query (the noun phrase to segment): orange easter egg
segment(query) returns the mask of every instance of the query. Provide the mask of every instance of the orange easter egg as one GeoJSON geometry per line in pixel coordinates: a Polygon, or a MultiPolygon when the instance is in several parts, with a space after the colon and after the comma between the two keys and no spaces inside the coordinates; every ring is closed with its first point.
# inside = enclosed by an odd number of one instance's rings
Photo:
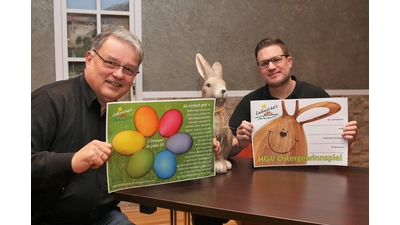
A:
{"type": "Polygon", "coordinates": [[[156,132],[158,128],[159,121],[158,120],[158,116],[156,112],[152,107],[148,106],[140,106],[136,111],[134,115],[134,123],[137,130],[141,134],[146,137],[152,137],[156,132]]]}

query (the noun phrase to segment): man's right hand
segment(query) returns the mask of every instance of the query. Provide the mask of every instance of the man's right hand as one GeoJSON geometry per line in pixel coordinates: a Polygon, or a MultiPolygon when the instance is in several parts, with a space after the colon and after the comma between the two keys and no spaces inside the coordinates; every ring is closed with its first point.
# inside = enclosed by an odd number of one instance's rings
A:
{"type": "Polygon", "coordinates": [[[71,162],[72,170],[76,173],[81,173],[91,168],[96,169],[103,165],[108,159],[111,154],[112,145],[109,143],[96,140],[93,140],[78,151],[74,155],[71,162]]]}
{"type": "Polygon", "coordinates": [[[243,149],[244,148],[245,148],[250,144],[252,139],[251,137],[253,129],[253,124],[245,120],[242,121],[242,122],[236,130],[236,137],[238,142],[238,146],[243,149]]]}

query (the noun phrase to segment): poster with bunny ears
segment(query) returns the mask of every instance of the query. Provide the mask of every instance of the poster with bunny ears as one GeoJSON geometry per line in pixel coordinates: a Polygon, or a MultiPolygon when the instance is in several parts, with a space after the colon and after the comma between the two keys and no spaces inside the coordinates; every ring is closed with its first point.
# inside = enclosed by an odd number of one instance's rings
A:
{"type": "Polygon", "coordinates": [[[348,103],[347,98],[314,98],[312,99],[263,100],[251,101],[251,121],[254,126],[252,136],[253,159],[254,167],[279,166],[308,165],[338,165],[347,166],[348,162],[348,141],[342,137],[343,130],[348,121],[348,103]]]}

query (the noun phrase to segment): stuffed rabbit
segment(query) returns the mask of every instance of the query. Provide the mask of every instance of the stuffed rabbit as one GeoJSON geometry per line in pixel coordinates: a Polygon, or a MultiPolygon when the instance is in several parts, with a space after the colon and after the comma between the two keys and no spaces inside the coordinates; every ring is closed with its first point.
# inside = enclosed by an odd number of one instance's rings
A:
{"type": "Polygon", "coordinates": [[[206,59],[198,52],[196,55],[196,64],[198,71],[204,80],[204,84],[202,90],[202,98],[216,98],[215,104],[214,123],[214,134],[215,138],[219,141],[222,149],[220,158],[215,161],[215,169],[217,173],[226,173],[233,165],[227,160],[231,152],[233,135],[229,127],[229,120],[224,106],[228,95],[225,82],[222,78],[222,66],[219,62],[215,62],[212,67],[210,65],[206,59]]]}

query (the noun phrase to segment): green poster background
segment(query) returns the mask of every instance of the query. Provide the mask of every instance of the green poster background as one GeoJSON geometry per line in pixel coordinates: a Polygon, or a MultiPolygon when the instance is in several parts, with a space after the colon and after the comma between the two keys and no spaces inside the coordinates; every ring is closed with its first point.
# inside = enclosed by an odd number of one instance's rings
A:
{"type": "MultiPolygon", "coordinates": [[[[187,133],[191,138],[192,145],[189,150],[181,154],[168,154],[173,156],[168,159],[176,160],[176,168],[172,162],[170,166],[171,171],[175,170],[172,176],[166,178],[156,173],[154,168],[156,159],[159,153],[165,150],[171,152],[165,145],[168,139],[174,136],[164,137],[161,136],[158,129],[152,137],[145,137],[146,143],[144,148],[151,151],[153,157],[145,157],[139,159],[140,163],[130,164],[131,170],[141,171],[140,165],[145,161],[153,164],[148,172],[141,177],[132,177],[127,174],[127,166],[129,159],[135,155],[139,157],[138,151],[131,155],[123,155],[116,152],[113,145],[112,153],[107,163],[108,190],[111,192],[127,188],[147,186],[203,178],[215,175],[214,166],[214,155],[212,142],[213,136],[213,119],[215,99],[200,98],[202,99],[178,100],[152,101],[128,102],[122,102],[108,103],[107,108],[107,142],[112,143],[113,138],[120,132],[126,130],[138,131],[134,121],[136,111],[143,106],[151,107],[157,114],[159,126],[163,115],[168,115],[167,111],[173,110],[178,110],[182,115],[181,125],[179,129],[176,133],[187,133]]],[[[188,143],[188,139],[180,140],[175,138],[175,146],[181,147],[183,144],[188,143]]],[[[180,120],[175,120],[171,127],[180,126],[180,120]]],[[[145,114],[143,120],[148,119],[145,114]]],[[[155,124],[149,121],[148,125],[155,124]]]]}

